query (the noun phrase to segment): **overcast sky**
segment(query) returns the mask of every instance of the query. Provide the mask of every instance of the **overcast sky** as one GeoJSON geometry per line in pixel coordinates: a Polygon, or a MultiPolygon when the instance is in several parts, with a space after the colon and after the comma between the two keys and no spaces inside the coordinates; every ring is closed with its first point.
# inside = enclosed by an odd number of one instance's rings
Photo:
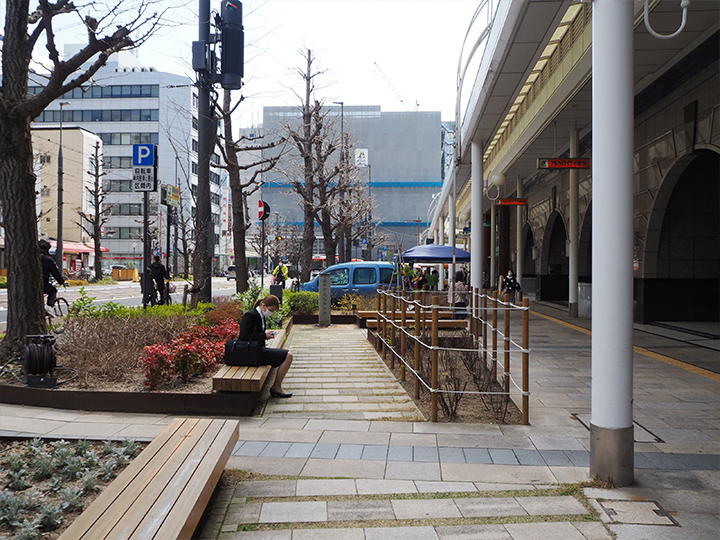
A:
{"type": "MultiPolygon", "coordinates": [[[[303,83],[296,71],[304,65],[302,50],[309,47],[317,57],[317,67],[327,72],[319,78],[317,97],[327,102],[342,101],[347,105],[381,105],[383,111],[442,111],[442,120],[454,120],[456,73],[461,44],[470,20],[478,5],[478,0],[243,0],[246,52],[243,94],[246,98],[239,121],[243,127],[262,122],[262,107],[269,105],[296,105],[300,102],[292,93],[293,88],[303,91],[303,83]]],[[[140,49],[140,63],[164,71],[190,74],[190,43],[197,38],[197,0],[190,0],[186,6],[174,12],[172,18],[179,26],[167,28],[140,49]]],[[[61,34],[64,42],[73,41],[73,29],[66,26],[61,34]]],[[[212,0],[211,9],[220,10],[220,0],[212,0]]],[[[170,4],[177,5],[184,2],[166,0],[170,4]]],[[[83,36],[76,31],[74,41],[83,36]]]]}

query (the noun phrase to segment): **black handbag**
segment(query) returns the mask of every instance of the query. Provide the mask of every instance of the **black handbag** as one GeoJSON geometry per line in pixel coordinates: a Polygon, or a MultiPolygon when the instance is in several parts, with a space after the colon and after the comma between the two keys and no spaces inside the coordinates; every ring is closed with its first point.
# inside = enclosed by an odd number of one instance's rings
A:
{"type": "Polygon", "coordinates": [[[251,342],[239,340],[228,340],[225,345],[224,361],[226,365],[239,366],[247,366],[256,367],[260,365],[261,353],[263,346],[260,342],[251,342]]]}

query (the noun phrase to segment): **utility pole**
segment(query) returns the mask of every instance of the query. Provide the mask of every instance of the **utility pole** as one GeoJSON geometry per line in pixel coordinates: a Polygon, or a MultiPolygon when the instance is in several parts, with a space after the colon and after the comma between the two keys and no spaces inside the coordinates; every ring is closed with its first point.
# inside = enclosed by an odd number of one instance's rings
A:
{"type": "Polygon", "coordinates": [[[64,173],[62,132],[63,134],[63,107],[70,104],[69,102],[60,102],[59,144],[58,155],[57,175],[58,179],[57,212],[58,219],[57,228],[56,251],[56,261],[61,273],[63,270],[63,192],[63,179],[64,173]]]}
{"type": "MultiPolygon", "coordinates": [[[[332,102],[341,106],[341,152],[340,156],[341,170],[341,183],[344,182],[345,170],[345,154],[344,131],[344,102],[342,101],[332,102]]],[[[338,261],[341,263],[345,262],[345,227],[341,220],[341,227],[338,236],[338,261]]],[[[340,196],[340,204],[339,213],[342,217],[343,193],[341,189],[340,196]]]]}
{"type": "Polygon", "coordinates": [[[197,79],[198,95],[198,184],[196,205],[197,231],[197,262],[201,277],[199,296],[200,302],[210,302],[212,298],[212,259],[214,243],[214,227],[212,219],[210,189],[210,160],[217,130],[215,119],[210,106],[210,90],[215,80],[215,54],[207,47],[210,43],[210,0],[199,0],[199,42],[204,44],[203,62],[199,70],[194,54],[193,63],[198,75],[197,79]]]}
{"type": "Polygon", "coordinates": [[[244,36],[242,24],[242,4],[237,0],[222,0],[220,14],[215,20],[221,27],[220,41],[222,45],[221,74],[217,74],[217,60],[214,46],[218,41],[217,35],[210,35],[210,0],[199,0],[199,40],[192,43],[192,65],[197,74],[198,100],[198,182],[196,215],[197,219],[197,237],[196,248],[201,280],[199,287],[199,301],[210,302],[212,298],[212,263],[215,241],[215,229],[212,216],[210,185],[210,162],[217,134],[217,121],[212,112],[210,101],[210,91],[215,82],[221,82],[223,88],[231,90],[239,89],[242,83],[244,55],[244,36]]]}

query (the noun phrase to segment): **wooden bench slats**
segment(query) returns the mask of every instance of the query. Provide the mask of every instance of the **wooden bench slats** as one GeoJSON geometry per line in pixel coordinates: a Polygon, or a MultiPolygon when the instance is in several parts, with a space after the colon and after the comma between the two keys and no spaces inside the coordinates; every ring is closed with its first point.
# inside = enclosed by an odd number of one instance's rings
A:
{"type": "MultiPolygon", "coordinates": [[[[129,538],[137,540],[143,540],[151,538],[160,538],[158,535],[162,529],[162,538],[190,538],[208,502],[237,439],[238,422],[227,421],[223,423],[214,422],[195,443],[189,456],[183,460],[180,471],[174,475],[164,488],[161,494],[149,508],[145,517],[129,538]],[[199,486],[203,487],[198,491],[199,486]]],[[[140,506],[142,501],[137,501],[134,506],[140,506]]]]}
{"type": "Polygon", "coordinates": [[[238,438],[238,421],[232,420],[177,418],[158,435],[73,523],[61,536],[60,540],[124,540],[129,538],[167,540],[175,538],[190,538],[207,504],[238,438]]]}
{"type": "Polygon", "coordinates": [[[81,538],[91,538],[85,535],[85,531],[98,522],[108,510],[108,504],[115,500],[124,492],[137,476],[144,472],[145,468],[150,468],[149,463],[158,455],[168,455],[174,445],[171,441],[174,437],[183,436],[193,428],[192,424],[183,422],[183,419],[176,419],[163,430],[128,466],[98,497],[68,528],[60,537],[61,540],[77,540],[81,538]]]}
{"type": "MultiPolygon", "coordinates": [[[[171,497],[167,506],[159,505],[158,510],[167,514],[172,507],[172,501],[177,498],[178,486],[182,488],[190,477],[193,470],[193,462],[189,460],[199,446],[199,458],[204,455],[203,447],[214,439],[220,427],[217,423],[212,423],[211,419],[203,419],[198,422],[190,433],[178,443],[170,457],[162,463],[158,464],[159,468],[151,480],[143,485],[141,490],[134,497],[129,493],[123,495],[132,498],[118,501],[124,511],[122,517],[118,516],[115,525],[106,537],[115,540],[127,540],[133,536],[141,521],[139,516],[144,516],[143,521],[153,514],[162,520],[162,516],[153,511],[154,506],[163,499],[163,494],[167,494],[164,498],[171,497]]],[[[154,535],[144,535],[143,539],[151,539],[154,535]]]]}
{"type": "MultiPolygon", "coordinates": [[[[258,392],[260,391],[272,368],[269,366],[247,367],[243,366],[230,366],[224,365],[219,370],[212,378],[212,386],[214,391],[235,392],[258,392]]],[[[281,346],[284,341],[286,330],[279,330],[275,337],[267,343],[268,347],[276,348],[281,346]]]]}
{"type": "MultiPolygon", "coordinates": [[[[190,539],[210,499],[239,436],[237,421],[228,421],[222,428],[213,444],[206,453],[206,458],[199,465],[190,481],[190,485],[194,484],[195,477],[208,478],[199,494],[192,487],[186,487],[174,506],[164,519],[163,530],[163,535],[172,538],[185,538],[190,539]]],[[[149,536],[142,536],[142,528],[132,537],[143,540],[149,536]]]]}

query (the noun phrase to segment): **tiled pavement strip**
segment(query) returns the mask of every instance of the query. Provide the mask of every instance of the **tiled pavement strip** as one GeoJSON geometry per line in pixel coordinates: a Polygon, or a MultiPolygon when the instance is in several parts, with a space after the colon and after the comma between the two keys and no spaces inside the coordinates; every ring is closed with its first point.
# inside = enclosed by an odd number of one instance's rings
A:
{"type": "MultiPolygon", "coordinates": [[[[609,539],[613,533],[620,539],[715,539],[720,525],[720,389],[718,378],[683,369],[636,349],[634,382],[636,433],[636,486],[610,490],[586,487],[583,494],[602,521],[588,521],[587,508],[572,497],[529,496],[528,491],[587,480],[589,439],[586,427],[590,408],[590,347],[588,334],[535,315],[531,319],[531,426],[478,425],[378,420],[403,409],[381,409],[386,404],[410,405],[399,384],[384,380],[387,370],[356,327],[294,328],[289,346],[297,353],[285,387],[295,395],[289,401],[270,400],[262,417],[241,418],[241,438],[227,466],[290,479],[243,482],[234,489],[220,489],[201,538],[266,540],[485,539],[609,539]],[[361,362],[363,367],[337,368],[346,362],[361,362]],[[279,530],[242,531],[249,526],[279,530]],[[373,375],[362,382],[362,373],[373,375]]],[[[26,432],[66,437],[154,437],[171,418],[158,415],[120,415],[1,406],[0,433],[26,432]]],[[[685,344],[652,337],[653,350],[681,358],[685,344]]],[[[537,306],[537,310],[563,320],[562,313],[537,306]]],[[[636,333],[635,343],[649,341],[636,333]]]]}

